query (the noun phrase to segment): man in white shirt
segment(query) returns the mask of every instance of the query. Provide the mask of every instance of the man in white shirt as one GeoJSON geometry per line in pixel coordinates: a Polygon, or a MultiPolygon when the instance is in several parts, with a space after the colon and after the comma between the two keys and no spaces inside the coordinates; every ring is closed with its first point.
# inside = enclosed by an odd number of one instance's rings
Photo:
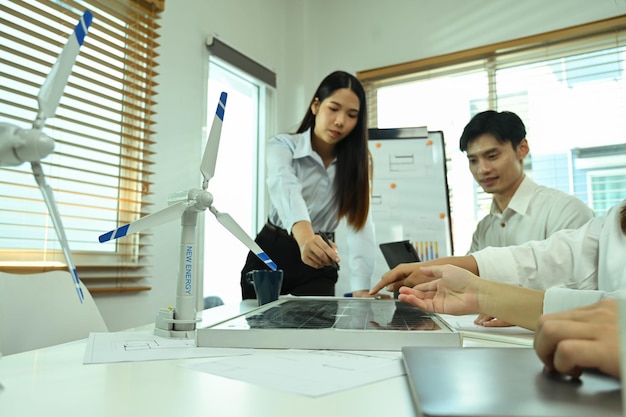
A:
{"type": "Polygon", "coordinates": [[[406,264],[405,275],[411,268],[422,277],[421,284],[400,289],[400,299],[425,310],[451,314],[467,314],[480,313],[498,317],[510,323],[533,329],[537,328],[537,319],[542,314],[550,314],[590,305],[606,298],[623,298],[626,285],[626,200],[613,208],[604,216],[594,218],[581,228],[558,231],[544,241],[531,241],[521,245],[500,248],[490,247],[467,256],[446,258],[451,265],[430,265],[420,268],[418,264],[406,264]]]}
{"type": "Polygon", "coordinates": [[[493,196],[490,214],[480,221],[474,233],[469,253],[491,246],[505,246],[516,245],[532,240],[543,240],[558,230],[576,228],[580,227],[593,217],[594,213],[583,201],[562,191],[538,185],[525,175],[523,162],[529,151],[524,122],[514,113],[506,111],[500,112],[489,110],[476,114],[465,127],[460,139],[460,149],[467,154],[470,170],[475,180],[485,191],[493,196]]]}
{"type": "MultiPolygon", "coordinates": [[[[563,229],[577,229],[594,217],[593,211],[581,200],[562,191],[538,185],[524,174],[523,160],[530,153],[524,123],[515,113],[506,111],[500,112],[489,110],[476,114],[465,127],[459,142],[460,149],[467,154],[470,170],[474,178],[484,191],[493,195],[491,212],[479,222],[473,236],[472,244],[468,253],[474,253],[486,248],[517,245],[536,240],[543,240],[563,229]]],[[[374,294],[386,286],[388,291],[397,291],[402,286],[412,286],[428,280],[419,273],[419,266],[441,265],[448,263],[465,267],[466,257],[454,257],[436,259],[407,270],[406,274],[397,267],[385,274],[382,279],[369,293],[374,294]]],[[[506,322],[481,314],[477,319],[476,324],[502,327],[506,322]]],[[[474,264],[473,257],[467,266],[471,268],[474,264]]],[[[546,286],[549,278],[544,278],[546,286]]],[[[547,288],[538,284],[537,288],[547,288]]]]}

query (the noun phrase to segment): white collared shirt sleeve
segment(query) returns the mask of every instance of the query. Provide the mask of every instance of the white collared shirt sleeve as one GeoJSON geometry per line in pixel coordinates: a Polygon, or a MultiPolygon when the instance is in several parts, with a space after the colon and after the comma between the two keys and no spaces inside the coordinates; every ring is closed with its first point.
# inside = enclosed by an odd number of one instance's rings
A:
{"type": "Polygon", "coordinates": [[[279,135],[269,140],[266,151],[267,181],[268,191],[273,206],[276,210],[282,222],[276,225],[284,228],[290,232],[294,223],[301,221],[310,221],[309,211],[305,200],[302,193],[302,184],[296,173],[296,168],[293,162],[296,149],[296,144],[289,135],[279,135]]]}
{"type": "Polygon", "coordinates": [[[557,312],[592,304],[604,298],[613,298],[623,296],[626,289],[626,262],[624,256],[626,252],[626,237],[620,227],[620,210],[626,203],[625,201],[609,210],[606,216],[595,218],[579,229],[559,231],[544,241],[535,241],[515,247],[495,248],[488,248],[473,254],[482,277],[532,288],[545,289],[543,310],[547,313],[557,312]]]}
{"type": "Polygon", "coordinates": [[[349,225],[346,239],[349,259],[350,273],[350,285],[351,291],[370,289],[372,285],[371,280],[375,265],[376,250],[375,231],[374,225],[369,215],[365,225],[361,230],[356,231],[349,225]]]}
{"type": "Polygon", "coordinates": [[[546,290],[544,297],[543,313],[547,314],[565,311],[592,304],[606,297],[608,295],[602,291],[594,290],[581,290],[557,287],[553,287],[546,290]]]}
{"type": "Polygon", "coordinates": [[[522,245],[498,248],[494,247],[489,247],[472,254],[477,263],[480,276],[489,279],[530,288],[545,289],[556,286],[581,289],[596,289],[598,284],[598,238],[605,218],[594,218],[584,226],[578,229],[561,230],[545,240],[528,242],[522,245]]]}

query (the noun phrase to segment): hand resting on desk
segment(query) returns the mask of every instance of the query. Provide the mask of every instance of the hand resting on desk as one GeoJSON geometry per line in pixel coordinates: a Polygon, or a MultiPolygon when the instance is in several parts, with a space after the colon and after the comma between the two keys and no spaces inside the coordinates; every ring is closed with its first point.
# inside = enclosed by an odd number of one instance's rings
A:
{"type": "Polygon", "coordinates": [[[618,318],[618,301],[607,299],[588,306],[564,312],[542,315],[539,319],[538,329],[535,337],[534,348],[548,370],[553,370],[576,377],[581,375],[583,368],[594,368],[620,379],[620,350],[618,318]]]}

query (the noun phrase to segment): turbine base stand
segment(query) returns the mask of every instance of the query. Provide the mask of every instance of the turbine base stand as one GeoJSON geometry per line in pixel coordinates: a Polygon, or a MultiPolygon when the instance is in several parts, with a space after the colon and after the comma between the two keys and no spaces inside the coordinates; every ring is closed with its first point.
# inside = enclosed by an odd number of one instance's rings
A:
{"type": "Polygon", "coordinates": [[[195,328],[196,330],[196,323],[201,321],[200,319],[192,320],[178,320],[174,318],[174,309],[170,307],[168,308],[161,308],[158,313],[155,323],[154,335],[167,338],[191,339],[195,339],[196,335],[195,328]],[[175,324],[186,324],[191,325],[192,328],[188,330],[181,330],[175,329],[175,324]]]}

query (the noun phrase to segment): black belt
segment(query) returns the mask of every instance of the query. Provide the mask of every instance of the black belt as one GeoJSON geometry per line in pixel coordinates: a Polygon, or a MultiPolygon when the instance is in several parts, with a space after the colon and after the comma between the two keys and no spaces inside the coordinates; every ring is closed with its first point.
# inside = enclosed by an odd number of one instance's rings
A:
{"type": "MultiPolygon", "coordinates": [[[[293,237],[286,230],[274,225],[268,221],[265,226],[267,229],[275,233],[286,236],[291,237],[293,237]]],[[[324,232],[325,234],[328,238],[329,239],[334,242],[335,240],[335,233],[333,232],[324,232]]]]}
{"type": "Polygon", "coordinates": [[[276,226],[272,224],[268,221],[265,226],[267,229],[275,233],[289,237],[291,237],[291,236],[286,230],[276,226]]]}

